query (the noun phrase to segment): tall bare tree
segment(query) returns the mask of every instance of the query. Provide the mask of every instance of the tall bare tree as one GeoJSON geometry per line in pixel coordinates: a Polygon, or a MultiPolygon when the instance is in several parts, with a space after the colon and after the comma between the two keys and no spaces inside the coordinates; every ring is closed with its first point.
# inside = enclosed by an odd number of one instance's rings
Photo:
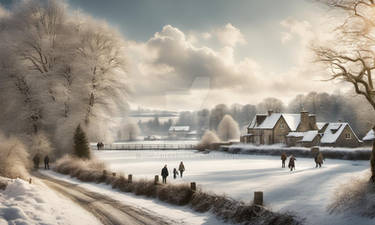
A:
{"type": "MultiPolygon", "coordinates": [[[[330,71],[332,80],[340,80],[352,84],[356,93],[364,97],[375,111],[375,95],[373,75],[375,68],[375,0],[317,0],[329,6],[334,11],[338,12],[339,18],[342,18],[334,31],[335,40],[313,47],[318,61],[326,65],[330,71]]],[[[374,141],[371,159],[372,180],[375,181],[375,163],[372,162],[375,160],[375,143],[374,141]]]]}

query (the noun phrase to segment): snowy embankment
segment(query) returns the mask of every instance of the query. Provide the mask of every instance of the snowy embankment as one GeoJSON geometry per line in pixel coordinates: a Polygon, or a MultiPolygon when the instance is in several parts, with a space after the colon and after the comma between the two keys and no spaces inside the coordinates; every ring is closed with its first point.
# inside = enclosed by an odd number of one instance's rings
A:
{"type": "Polygon", "coordinates": [[[165,220],[170,221],[174,224],[186,224],[197,225],[201,224],[210,225],[223,225],[227,223],[218,220],[213,214],[209,213],[198,213],[194,211],[190,208],[186,206],[175,206],[161,201],[156,199],[152,199],[145,197],[137,196],[131,193],[125,193],[115,189],[112,189],[110,185],[102,184],[98,184],[83,182],[69,176],[56,173],[52,171],[40,171],[45,175],[61,180],[71,183],[73,183],[80,187],[81,187],[93,192],[102,194],[121,202],[122,202],[126,205],[130,205],[140,210],[140,211],[144,211],[161,218],[165,218],[165,220]]]}
{"type": "Polygon", "coordinates": [[[198,187],[206,191],[212,191],[218,194],[224,194],[247,203],[252,201],[254,191],[264,191],[265,204],[274,211],[285,212],[290,211],[295,212],[298,216],[306,218],[306,224],[335,225],[350,225],[355,224],[371,225],[375,224],[375,219],[360,217],[350,213],[340,214],[329,214],[327,207],[334,201],[336,190],[354,179],[365,175],[369,167],[369,162],[365,161],[335,160],[326,159],[322,168],[315,168],[315,161],[311,158],[297,158],[296,165],[296,171],[291,172],[286,168],[282,169],[280,157],[239,154],[229,154],[215,151],[208,154],[196,153],[196,151],[95,151],[95,155],[100,159],[106,162],[112,171],[121,171],[127,174],[133,174],[133,179],[153,179],[154,175],[159,174],[162,167],[167,163],[170,174],[167,182],[176,183],[197,182],[198,187]],[[184,162],[186,170],[183,178],[173,179],[172,173],[173,167],[177,168],[180,161],[184,162]]]}
{"type": "Polygon", "coordinates": [[[101,224],[95,217],[83,209],[76,205],[71,201],[63,196],[57,194],[41,182],[37,182],[32,184],[20,179],[9,180],[6,190],[0,190],[0,225],[11,224],[35,224],[54,225],[58,224],[69,225],[77,224],[78,220],[80,225],[97,225],[101,224]]]}
{"type": "MultiPolygon", "coordinates": [[[[288,155],[294,154],[292,155],[299,157],[312,157],[312,154],[310,148],[298,147],[288,147],[281,145],[270,145],[258,146],[250,144],[234,144],[236,145],[221,146],[219,150],[231,153],[246,154],[263,155],[267,155],[280,156],[284,152],[288,155]]],[[[319,147],[325,158],[334,159],[357,160],[369,160],[370,158],[371,148],[369,147],[350,148],[332,147],[319,147]]]]}

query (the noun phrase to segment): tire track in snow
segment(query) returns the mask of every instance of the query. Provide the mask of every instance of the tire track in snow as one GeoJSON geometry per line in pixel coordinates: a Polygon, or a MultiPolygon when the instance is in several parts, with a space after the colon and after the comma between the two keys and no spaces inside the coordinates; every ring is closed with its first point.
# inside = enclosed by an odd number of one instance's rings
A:
{"type": "Polygon", "coordinates": [[[149,225],[172,224],[176,224],[176,221],[167,221],[163,218],[161,218],[139,209],[122,203],[107,196],[97,193],[89,191],[77,185],[56,179],[43,175],[38,172],[32,174],[39,179],[52,189],[67,197],[91,213],[105,225],[149,225]]]}

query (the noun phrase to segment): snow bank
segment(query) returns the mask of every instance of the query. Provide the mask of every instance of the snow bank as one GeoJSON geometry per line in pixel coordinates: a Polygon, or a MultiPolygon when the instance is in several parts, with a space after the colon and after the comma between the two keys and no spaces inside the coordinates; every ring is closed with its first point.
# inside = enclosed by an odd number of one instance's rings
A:
{"type": "MultiPolygon", "coordinates": [[[[299,157],[312,157],[310,148],[300,147],[287,147],[284,145],[279,144],[273,145],[268,145],[258,146],[250,144],[234,144],[236,145],[221,146],[219,150],[224,151],[231,153],[247,154],[268,155],[275,155],[280,156],[284,152],[287,154],[292,154],[299,157]]],[[[319,147],[325,158],[335,159],[356,160],[369,160],[370,158],[371,149],[368,147],[352,148],[330,147],[319,147]]]]}
{"type": "Polygon", "coordinates": [[[7,187],[4,191],[0,191],[0,224],[40,224],[49,225],[62,224],[66,225],[79,223],[81,225],[94,225],[101,224],[96,218],[69,200],[58,195],[46,186],[40,183],[32,184],[20,179],[14,179],[16,180],[11,180],[7,187]]]}

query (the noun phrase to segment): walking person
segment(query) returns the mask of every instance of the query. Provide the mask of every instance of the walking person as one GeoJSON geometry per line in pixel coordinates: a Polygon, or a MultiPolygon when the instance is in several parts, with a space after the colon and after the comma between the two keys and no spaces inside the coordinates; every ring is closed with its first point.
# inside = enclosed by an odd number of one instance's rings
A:
{"type": "Polygon", "coordinates": [[[165,165],[161,171],[162,181],[163,184],[166,184],[167,180],[167,178],[169,174],[167,167],[167,165],[165,165]]]}
{"type": "Polygon", "coordinates": [[[323,154],[320,152],[320,153],[316,155],[315,160],[316,164],[316,168],[319,166],[320,169],[322,165],[324,160],[323,154]]]}
{"type": "Polygon", "coordinates": [[[44,161],[45,169],[49,169],[47,170],[51,169],[49,167],[49,158],[47,154],[44,158],[44,161]]]}
{"type": "Polygon", "coordinates": [[[179,166],[180,176],[182,179],[183,175],[184,170],[185,172],[185,167],[182,161],[181,161],[179,166]]]}
{"type": "Polygon", "coordinates": [[[295,164],[296,158],[292,155],[291,154],[289,161],[288,167],[289,167],[292,172],[294,168],[295,171],[295,164]]]}
{"type": "Polygon", "coordinates": [[[176,179],[176,178],[179,174],[176,168],[174,168],[173,173],[173,178],[176,179]]]}
{"type": "Polygon", "coordinates": [[[282,168],[285,168],[285,162],[287,158],[287,156],[285,152],[284,151],[281,155],[282,164],[282,168]]]}

